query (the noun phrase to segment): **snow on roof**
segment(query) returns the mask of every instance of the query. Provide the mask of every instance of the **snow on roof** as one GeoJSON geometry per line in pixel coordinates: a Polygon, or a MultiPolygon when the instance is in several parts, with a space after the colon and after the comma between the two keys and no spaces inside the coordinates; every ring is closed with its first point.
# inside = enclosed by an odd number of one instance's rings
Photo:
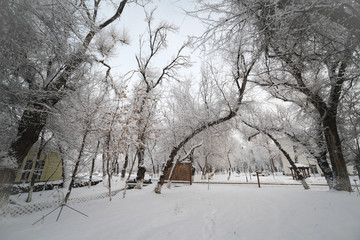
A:
{"type": "MultiPolygon", "coordinates": [[[[297,168],[302,167],[309,167],[309,165],[299,163],[295,163],[296,167],[299,167],[297,168]]],[[[290,169],[292,166],[289,166],[290,169]]]]}

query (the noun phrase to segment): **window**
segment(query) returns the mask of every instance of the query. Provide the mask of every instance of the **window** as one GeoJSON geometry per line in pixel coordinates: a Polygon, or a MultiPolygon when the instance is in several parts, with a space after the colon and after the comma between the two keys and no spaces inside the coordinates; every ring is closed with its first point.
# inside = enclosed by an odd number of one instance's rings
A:
{"type": "Polygon", "coordinates": [[[19,180],[26,181],[27,181],[29,177],[32,167],[33,163],[32,160],[30,160],[26,161],[26,162],[22,172],[21,179],[19,180]]]}
{"type": "Polygon", "coordinates": [[[40,180],[42,175],[45,163],[44,159],[43,161],[39,161],[36,163],[35,172],[36,176],[35,180],[38,181],[40,180]]]}

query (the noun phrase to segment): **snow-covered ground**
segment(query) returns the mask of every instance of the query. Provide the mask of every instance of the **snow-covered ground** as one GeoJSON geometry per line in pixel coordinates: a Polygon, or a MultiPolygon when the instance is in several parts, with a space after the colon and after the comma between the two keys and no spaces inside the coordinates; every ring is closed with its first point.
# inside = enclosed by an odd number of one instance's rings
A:
{"type": "MultiPolygon", "coordinates": [[[[355,192],[351,193],[330,191],[325,187],[318,186],[304,191],[301,185],[284,185],[278,186],[262,185],[260,189],[256,184],[212,184],[174,185],[169,189],[164,185],[161,195],[154,194],[154,184],[139,190],[128,190],[125,199],[121,192],[114,196],[111,202],[107,198],[78,203],[71,203],[70,206],[88,215],[87,217],[65,206],[58,221],[56,219],[59,213],[59,208],[43,220],[33,225],[31,225],[53,209],[48,209],[27,215],[0,219],[0,239],[8,240],[29,239],[49,239],[54,240],[77,239],[147,239],[165,240],[174,239],[196,239],[288,239],[295,240],[328,239],[356,240],[360,239],[360,196],[355,192]]],[[[97,193],[106,187],[99,185],[93,187],[92,191],[97,193]]],[[[226,176],[215,176],[212,181],[223,181],[226,176]]],[[[291,182],[290,177],[278,176],[283,182],[291,182]]],[[[269,181],[274,176],[261,177],[262,182],[269,181]]],[[[79,195],[88,191],[77,189],[74,193],[79,195]]],[[[39,201],[39,193],[33,196],[39,201]]],[[[233,182],[237,179],[233,176],[233,182]]],[[[45,198],[44,192],[41,198],[45,198]]]]}

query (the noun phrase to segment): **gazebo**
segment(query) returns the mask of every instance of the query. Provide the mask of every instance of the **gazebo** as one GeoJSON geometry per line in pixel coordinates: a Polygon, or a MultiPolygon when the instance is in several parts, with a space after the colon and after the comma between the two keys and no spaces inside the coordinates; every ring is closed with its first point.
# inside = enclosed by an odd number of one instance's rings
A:
{"type": "MultiPolygon", "coordinates": [[[[309,166],[304,164],[296,163],[295,164],[297,168],[303,176],[305,178],[310,177],[309,166]]],[[[299,180],[295,170],[292,166],[288,167],[290,168],[292,176],[294,180],[299,180]]]]}

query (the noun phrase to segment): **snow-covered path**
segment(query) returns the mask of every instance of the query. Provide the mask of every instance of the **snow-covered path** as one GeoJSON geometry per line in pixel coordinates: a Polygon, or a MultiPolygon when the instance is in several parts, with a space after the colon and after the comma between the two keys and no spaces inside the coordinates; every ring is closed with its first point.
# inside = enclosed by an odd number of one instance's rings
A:
{"type": "Polygon", "coordinates": [[[34,222],[51,210],[46,210],[25,216],[0,220],[1,239],[7,240],[28,239],[50,239],[54,240],[104,239],[154,239],[158,240],[167,239],[185,239],[189,240],[208,239],[304,239],[329,239],[356,240],[360,239],[360,198],[354,193],[349,193],[319,190],[303,190],[301,186],[264,186],[259,189],[256,185],[211,185],[209,191],[207,185],[197,184],[191,186],[174,187],[170,190],[163,188],[163,193],[159,195],[152,193],[153,186],[146,187],[142,190],[134,190],[128,191],[126,198],[122,199],[122,194],[117,194],[110,203],[108,199],[97,200],[79,204],[72,204],[71,206],[87,214],[88,218],[69,209],[65,208],[58,222],[54,222],[59,211],[54,212],[42,222],[32,226],[34,222]]]}

